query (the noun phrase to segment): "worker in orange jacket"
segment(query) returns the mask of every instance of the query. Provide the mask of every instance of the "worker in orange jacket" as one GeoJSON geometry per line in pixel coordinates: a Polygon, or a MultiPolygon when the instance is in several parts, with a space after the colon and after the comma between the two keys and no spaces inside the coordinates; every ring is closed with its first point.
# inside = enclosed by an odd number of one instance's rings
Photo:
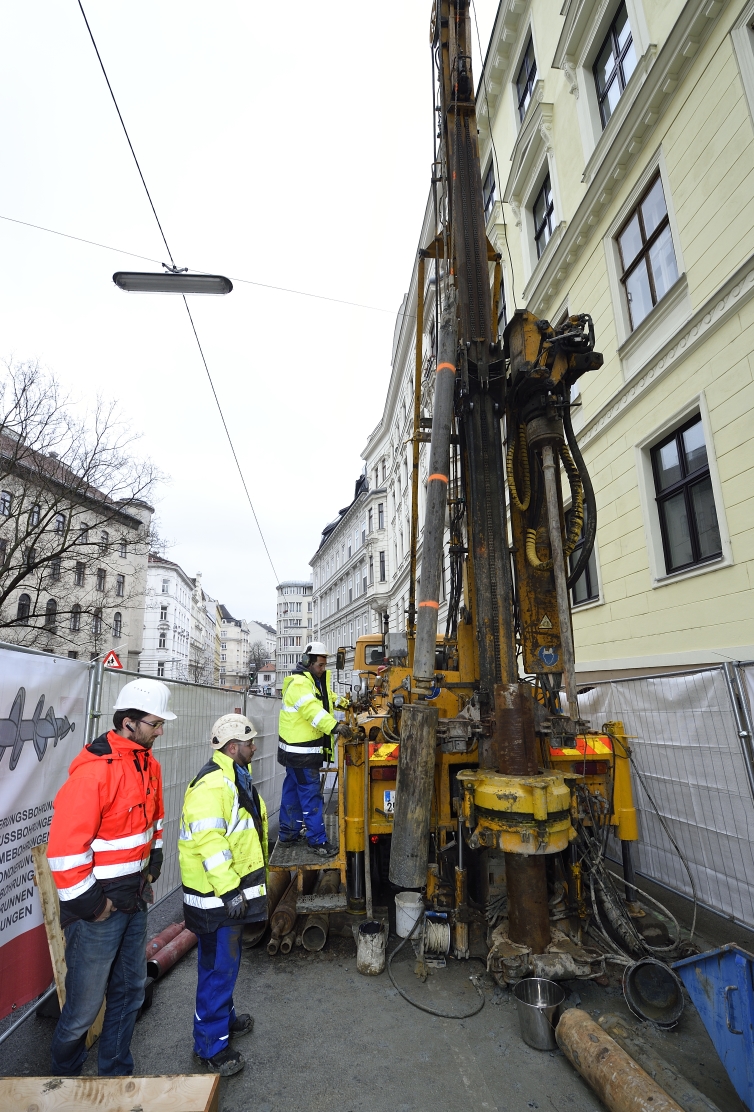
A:
{"type": "Polygon", "coordinates": [[[98,1048],[99,1076],[131,1075],[135,1069],[129,1046],[136,1018],[143,1001],[146,977],[147,904],[153,901],[151,885],[159,876],[162,863],[162,828],[164,816],[161,767],[150,751],[166,720],[177,717],[168,710],[169,689],[159,681],[141,678],[126,684],[116,699],[113,729],[86,746],[71,763],[68,777],[55,798],[47,854],[60,902],[60,919],[66,935],[66,998],[52,1041],[52,1073],[59,1076],[78,1076],[86,1059],[86,1036],[106,996],[107,1002],[98,1048]]]}

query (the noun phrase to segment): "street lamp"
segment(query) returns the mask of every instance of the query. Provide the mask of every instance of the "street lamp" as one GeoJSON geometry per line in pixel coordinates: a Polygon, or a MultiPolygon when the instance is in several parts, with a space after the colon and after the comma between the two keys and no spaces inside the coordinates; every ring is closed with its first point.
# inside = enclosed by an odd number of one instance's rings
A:
{"type": "Polygon", "coordinates": [[[113,274],[113,281],[119,288],[127,292],[148,293],[196,294],[225,295],[231,292],[233,288],[232,282],[226,276],[207,274],[189,274],[185,270],[168,269],[166,273],[146,272],[133,272],[119,271],[113,274]]]}

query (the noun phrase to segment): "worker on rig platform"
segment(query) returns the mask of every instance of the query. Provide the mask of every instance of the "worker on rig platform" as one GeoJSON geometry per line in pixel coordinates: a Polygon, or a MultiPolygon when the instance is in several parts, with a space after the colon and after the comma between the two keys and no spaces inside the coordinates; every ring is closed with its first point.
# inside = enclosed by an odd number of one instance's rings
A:
{"type": "Polygon", "coordinates": [[[254,1022],[249,1013],[236,1014],[232,998],[240,966],[243,925],[264,920],[268,916],[266,878],[268,851],[268,825],[265,805],[252,783],[251,766],[257,731],[251,719],[236,713],[219,717],[211,731],[212,756],[186,788],[179,835],[179,855],[186,927],[198,935],[198,977],[194,1023],[194,1053],[208,1069],[227,1077],[241,1071],[246,1063],[241,1054],[230,1046],[230,1039],[250,1033],[254,1022]]]}
{"type": "Polygon", "coordinates": [[[331,857],[337,854],[337,847],[328,841],[324,823],[319,771],[325,759],[333,754],[331,736],[334,732],[349,735],[350,731],[342,721],[344,713],[334,708],[348,706],[348,700],[333,693],[331,674],[327,669],[327,648],[323,642],[311,642],[307,646],[299,664],[283,683],[279,727],[278,762],[286,768],[281,800],[279,842],[287,843],[305,840],[318,856],[331,857]]]}
{"type": "Polygon", "coordinates": [[[99,1076],[131,1075],[134,1067],[130,1044],[136,1018],[143,1002],[146,979],[147,904],[153,902],[151,885],[159,876],[162,864],[163,797],[161,767],[150,751],[166,720],[177,718],[168,708],[170,690],[159,681],[141,678],[125,684],[117,697],[112,729],[82,749],[70,765],[68,778],[56,795],[46,854],[59,895],[61,924],[66,934],[66,997],[52,1041],[52,1073],[59,1076],[78,1076],[87,1057],[86,1036],[106,997],[106,1007],[98,1047],[99,1076]]]}

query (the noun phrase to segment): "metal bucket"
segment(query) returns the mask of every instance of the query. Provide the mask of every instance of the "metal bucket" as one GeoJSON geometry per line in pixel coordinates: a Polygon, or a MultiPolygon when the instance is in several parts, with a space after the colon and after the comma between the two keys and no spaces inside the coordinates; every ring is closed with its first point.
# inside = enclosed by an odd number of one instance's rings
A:
{"type": "Polygon", "coordinates": [[[522,1036],[525,1043],[533,1048],[541,1050],[556,1050],[555,1031],[559,1017],[558,1010],[566,995],[560,985],[544,978],[533,977],[521,980],[513,988],[522,1036]]]}
{"type": "Polygon", "coordinates": [[[664,1028],[670,1028],[676,1026],[684,1007],[684,1001],[681,981],[677,975],[665,964],[654,958],[644,958],[625,969],[623,977],[623,986],[624,996],[631,1011],[643,1020],[649,1020],[664,1028]]]}

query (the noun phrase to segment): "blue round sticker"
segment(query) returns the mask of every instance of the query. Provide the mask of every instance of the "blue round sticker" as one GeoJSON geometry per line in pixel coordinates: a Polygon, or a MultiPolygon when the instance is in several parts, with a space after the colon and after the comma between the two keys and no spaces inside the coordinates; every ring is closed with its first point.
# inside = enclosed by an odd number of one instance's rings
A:
{"type": "Polygon", "coordinates": [[[552,667],[558,663],[559,655],[554,647],[541,647],[538,652],[538,657],[545,666],[552,667]]]}

